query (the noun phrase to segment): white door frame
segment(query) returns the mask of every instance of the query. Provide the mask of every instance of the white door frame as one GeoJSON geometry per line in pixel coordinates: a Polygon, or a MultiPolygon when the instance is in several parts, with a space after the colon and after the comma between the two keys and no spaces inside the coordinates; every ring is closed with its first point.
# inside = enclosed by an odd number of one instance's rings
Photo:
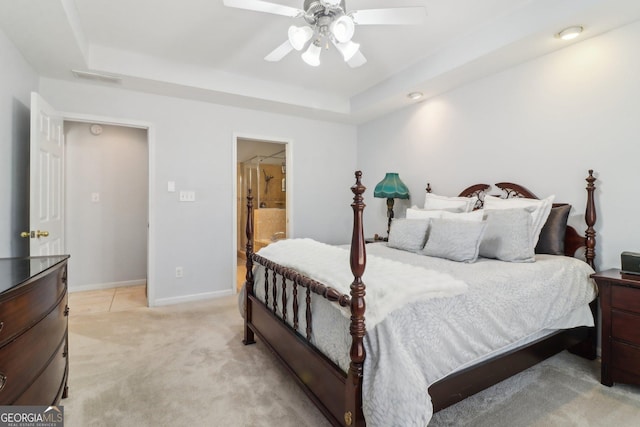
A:
{"type": "Polygon", "coordinates": [[[292,237],[294,228],[293,219],[293,193],[292,195],[294,173],[293,168],[293,140],[288,138],[241,133],[234,133],[232,143],[232,174],[233,192],[232,213],[233,224],[232,231],[232,276],[230,281],[232,292],[237,294],[237,279],[238,227],[245,227],[245,224],[238,224],[237,213],[238,188],[237,181],[237,160],[238,139],[248,139],[280,144],[285,144],[286,172],[286,178],[285,182],[286,190],[286,231],[287,237],[292,237]]]}
{"type": "Polygon", "coordinates": [[[150,308],[156,306],[155,285],[156,234],[155,223],[155,174],[156,156],[155,149],[156,129],[154,124],[142,121],[96,115],[65,112],[61,112],[64,121],[69,121],[138,128],[147,130],[148,176],[148,221],[147,244],[147,303],[150,308]]]}

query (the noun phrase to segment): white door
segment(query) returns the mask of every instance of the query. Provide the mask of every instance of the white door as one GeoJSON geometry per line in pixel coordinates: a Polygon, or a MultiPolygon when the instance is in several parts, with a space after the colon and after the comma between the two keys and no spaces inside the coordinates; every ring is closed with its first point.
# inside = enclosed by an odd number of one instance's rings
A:
{"type": "Polygon", "coordinates": [[[32,92],[31,97],[30,174],[30,232],[23,233],[23,237],[30,237],[30,256],[63,254],[65,249],[64,236],[64,134],[62,115],[52,108],[39,94],[32,92]]]}

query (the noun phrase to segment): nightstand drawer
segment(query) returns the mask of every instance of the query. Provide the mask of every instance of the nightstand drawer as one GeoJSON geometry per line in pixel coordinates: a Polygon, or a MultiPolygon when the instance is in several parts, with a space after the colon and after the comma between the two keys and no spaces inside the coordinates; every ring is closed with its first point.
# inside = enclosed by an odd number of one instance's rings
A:
{"type": "Polygon", "coordinates": [[[635,315],[630,313],[612,310],[611,317],[611,334],[613,338],[623,340],[640,346],[640,315],[635,315]]]}
{"type": "Polygon", "coordinates": [[[640,348],[615,341],[612,344],[612,351],[611,360],[612,366],[619,370],[628,372],[638,376],[640,376],[640,348]]]}
{"type": "Polygon", "coordinates": [[[640,289],[623,286],[611,286],[611,304],[613,308],[616,308],[634,312],[640,314],[640,289]]]}

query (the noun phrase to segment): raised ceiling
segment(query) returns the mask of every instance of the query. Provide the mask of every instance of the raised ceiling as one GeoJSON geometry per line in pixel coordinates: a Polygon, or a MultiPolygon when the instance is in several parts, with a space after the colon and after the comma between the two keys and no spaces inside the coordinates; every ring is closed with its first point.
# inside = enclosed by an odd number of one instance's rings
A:
{"type": "MultiPolygon", "coordinates": [[[[369,61],[364,66],[354,69],[348,67],[334,48],[323,51],[321,66],[314,68],[304,63],[296,51],[276,63],[264,61],[263,57],[285,40],[288,27],[293,24],[302,25],[304,20],[225,7],[222,0],[108,0],[0,0],[0,27],[41,76],[69,80],[78,79],[71,73],[72,69],[96,71],[119,77],[118,87],[348,123],[360,123],[409,105],[406,94],[413,91],[423,92],[427,98],[538,56],[565,47],[569,44],[553,37],[554,33],[568,26],[583,25],[586,30],[577,42],[640,19],[640,0],[346,0],[347,10],[424,5],[427,12],[426,23],[418,26],[358,26],[354,38],[369,61]]],[[[304,0],[272,0],[280,4],[301,8],[304,0]]]]}

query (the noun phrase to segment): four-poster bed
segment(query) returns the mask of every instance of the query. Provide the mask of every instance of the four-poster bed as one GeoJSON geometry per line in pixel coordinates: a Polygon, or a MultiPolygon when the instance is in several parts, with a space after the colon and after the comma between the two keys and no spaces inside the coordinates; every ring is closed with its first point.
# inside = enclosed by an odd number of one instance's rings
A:
{"type": "MultiPolygon", "coordinates": [[[[282,362],[302,388],[333,425],[364,426],[363,401],[363,374],[366,355],[365,347],[366,324],[365,284],[362,279],[367,262],[363,224],[363,195],[365,188],[361,182],[361,172],[356,172],[356,184],[351,187],[354,197],[352,205],[354,217],[349,259],[353,280],[347,294],[253,252],[253,227],[252,214],[248,215],[246,227],[247,243],[247,270],[244,297],[244,344],[254,344],[256,335],[282,362]],[[350,339],[348,354],[348,366],[336,362],[319,350],[312,339],[316,333],[313,310],[315,298],[320,298],[349,311],[348,332],[350,339]],[[256,287],[254,263],[261,266],[260,287],[256,287]]],[[[428,386],[434,411],[438,411],[525,369],[565,349],[569,349],[591,359],[595,358],[595,332],[593,327],[584,326],[557,330],[495,356],[486,358],[479,363],[457,370],[428,386]]],[[[564,242],[564,251],[567,256],[574,256],[579,247],[585,247],[585,261],[592,268],[595,256],[595,226],[596,216],[594,199],[595,179],[590,170],[587,179],[587,199],[585,217],[587,228],[584,237],[579,235],[574,228],[567,226],[564,242]]],[[[500,182],[497,186],[509,197],[521,197],[537,199],[535,195],[520,185],[500,182]]],[[[480,184],[466,188],[460,195],[465,197],[480,196],[480,203],[489,186],[480,184]]],[[[253,212],[252,197],[248,195],[248,212],[253,212]]]]}

